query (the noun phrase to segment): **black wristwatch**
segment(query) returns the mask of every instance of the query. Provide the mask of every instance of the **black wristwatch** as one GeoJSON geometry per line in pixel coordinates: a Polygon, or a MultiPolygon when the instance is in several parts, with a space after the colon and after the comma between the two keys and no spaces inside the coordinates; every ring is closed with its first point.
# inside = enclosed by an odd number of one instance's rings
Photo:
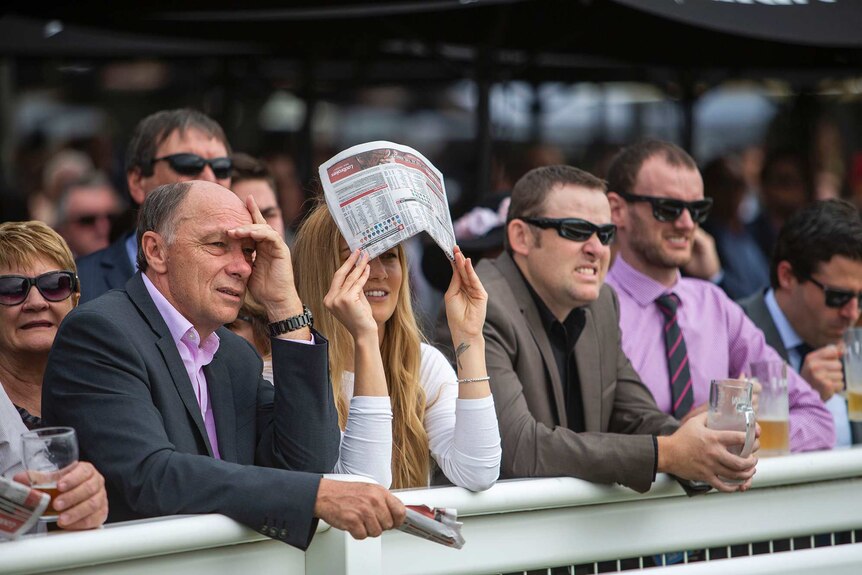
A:
{"type": "Polygon", "coordinates": [[[276,337],[285,333],[291,332],[307,326],[313,326],[313,317],[311,311],[307,306],[303,305],[303,313],[276,322],[268,323],[269,336],[276,337]]]}

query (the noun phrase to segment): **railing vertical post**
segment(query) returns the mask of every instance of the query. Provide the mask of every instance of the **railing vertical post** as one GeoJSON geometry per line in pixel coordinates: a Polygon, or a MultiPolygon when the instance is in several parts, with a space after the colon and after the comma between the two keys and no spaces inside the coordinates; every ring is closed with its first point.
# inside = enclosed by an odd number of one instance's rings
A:
{"type": "Polygon", "coordinates": [[[382,572],[382,542],[380,537],[366,539],[361,541],[355,540],[349,533],[333,528],[331,528],[316,535],[306,553],[306,575],[326,574],[331,575],[358,575],[382,572]]]}

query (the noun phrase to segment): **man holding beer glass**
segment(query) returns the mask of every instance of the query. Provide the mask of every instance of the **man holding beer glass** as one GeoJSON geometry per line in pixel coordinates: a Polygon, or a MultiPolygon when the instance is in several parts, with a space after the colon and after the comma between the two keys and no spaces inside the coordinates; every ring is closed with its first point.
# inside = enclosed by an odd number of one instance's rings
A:
{"type": "Polygon", "coordinates": [[[862,221],[854,205],[842,200],[827,200],[814,203],[794,215],[780,231],[770,267],[771,287],[739,302],[747,314],[764,333],[767,341],[810,385],[817,392],[834,419],[837,446],[851,445],[852,440],[846,399],[837,393],[844,389],[844,370],[842,366],[843,343],[842,336],[860,318],[860,299],[862,295],[862,221]]]}
{"type": "MultiPolygon", "coordinates": [[[[739,377],[748,372],[751,362],[781,358],[776,351],[767,345],[763,334],[717,286],[709,282],[681,276],[680,269],[710,250],[712,240],[698,227],[708,217],[712,202],[705,197],[702,178],[692,157],[676,145],[656,140],[645,140],[623,149],[610,165],[608,180],[608,191],[613,223],[617,225],[619,253],[607,276],[608,283],[615,288],[619,297],[623,349],[662,410],[683,421],[705,410],[711,380],[739,377]]],[[[794,372],[788,378],[790,422],[790,447],[792,451],[806,451],[831,448],[835,442],[832,417],[816,393],[794,372]]]]}

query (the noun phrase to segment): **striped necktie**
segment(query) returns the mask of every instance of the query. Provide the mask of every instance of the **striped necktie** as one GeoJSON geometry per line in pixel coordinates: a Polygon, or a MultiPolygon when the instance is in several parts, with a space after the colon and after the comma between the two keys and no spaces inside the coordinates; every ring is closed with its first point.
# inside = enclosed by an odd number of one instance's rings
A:
{"type": "Polygon", "coordinates": [[[693,405],[693,394],[692,383],[689,369],[686,345],[680,328],[677,321],[676,313],[680,300],[676,294],[665,294],[656,300],[659,309],[665,317],[664,333],[666,352],[672,399],[672,413],[675,418],[680,419],[688,413],[693,405]]]}

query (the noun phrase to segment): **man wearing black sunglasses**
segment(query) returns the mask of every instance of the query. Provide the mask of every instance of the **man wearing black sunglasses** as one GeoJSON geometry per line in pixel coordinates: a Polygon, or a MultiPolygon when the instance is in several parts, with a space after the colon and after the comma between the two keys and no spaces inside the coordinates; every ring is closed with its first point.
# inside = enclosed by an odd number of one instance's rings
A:
{"type": "MultiPolygon", "coordinates": [[[[130,195],[134,205],[140,205],[151,191],[163,184],[193,180],[206,180],[229,188],[231,171],[230,147],[224,132],[218,123],[201,112],[191,109],[161,110],[141,120],[135,128],[127,149],[126,160],[126,177],[130,195]]],[[[112,289],[122,288],[136,270],[135,257],[137,249],[135,235],[133,231],[122,235],[110,246],[76,261],[81,282],[81,303],[86,302],[112,289]]]]}
{"type": "MultiPolygon", "coordinates": [[[[754,458],[724,457],[714,458],[698,446],[718,447],[719,438],[694,425],[683,425],[660,411],[621,350],[617,298],[603,282],[610,260],[610,245],[616,233],[602,180],[571,166],[549,166],[531,170],[513,186],[504,239],[506,252],[495,259],[483,259],[476,268],[489,297],[484,331],[488,371],[502,438],[503,454],[501,477],[571,476],[599,483],[619,483],[642,492],[649,489],[657,472],[672,474],[682,479],[706,481],[723,491],[746,490],[754,470],[754,458]],[[716,480],[716,473],[727,473],[744,482],[741,487],[725,485],[716,480]]],[[[451,341],[443,314],[437,322],[436,342],[451,341]]],[[[694,491],[694,485],[683,480],[684,488],[694,491]]]]}
{"type": "Polygon", "coordinates": [[[58,224],[56,229],[66,241],[75,257],[79,258],[108,247],[111,225],[121,210],[121,200],[107,178],[101,173],[96,172],[67,184],[62,193],[58,207],[58,224]]]}
{"type": "MultiPolygon", "coordinates": [[[[691,261],[695,236],[708,213],[709,203],[704,200],[702,179],[693,158],[678,146],[657,140],[645,140],[624,148],[613,161],[609,170],[609,197],[614,223],[618,226],[619,252],[607,280],[616,289],[620,302],[620,321],[623,348],[661,409],[683,421],[698,421],[701,428],[705,423],[705,410],[711,380],[737,377],[749,372],[752,361],[780,360],[779,354],[767,344],[763,334],[722,290],[710,282],[681,276],[679,269],[691,261]]],[[[793,372],[788,378],[790,413],[790,445],[792,452],[832,448],[835,439],[832,418],[819,397],[803,379],[793,372]]]]}
{"type": "Polygon", "coordinates": [[[859,320],[862,301],[862,221],[856,208],[848,202],[837,200],[815,202],[791,217],[779,232],[769,272],[771,287],[744,300],[740,304],[755,324],[764,331],[768,343],[818,392],[834,419],[838,446],[845,446],[853,442],[862,442],[862,429],[851,429],[845,399],[836,393],[844,389],[844,376],[842,362],[842,334],[859,320]]]}

